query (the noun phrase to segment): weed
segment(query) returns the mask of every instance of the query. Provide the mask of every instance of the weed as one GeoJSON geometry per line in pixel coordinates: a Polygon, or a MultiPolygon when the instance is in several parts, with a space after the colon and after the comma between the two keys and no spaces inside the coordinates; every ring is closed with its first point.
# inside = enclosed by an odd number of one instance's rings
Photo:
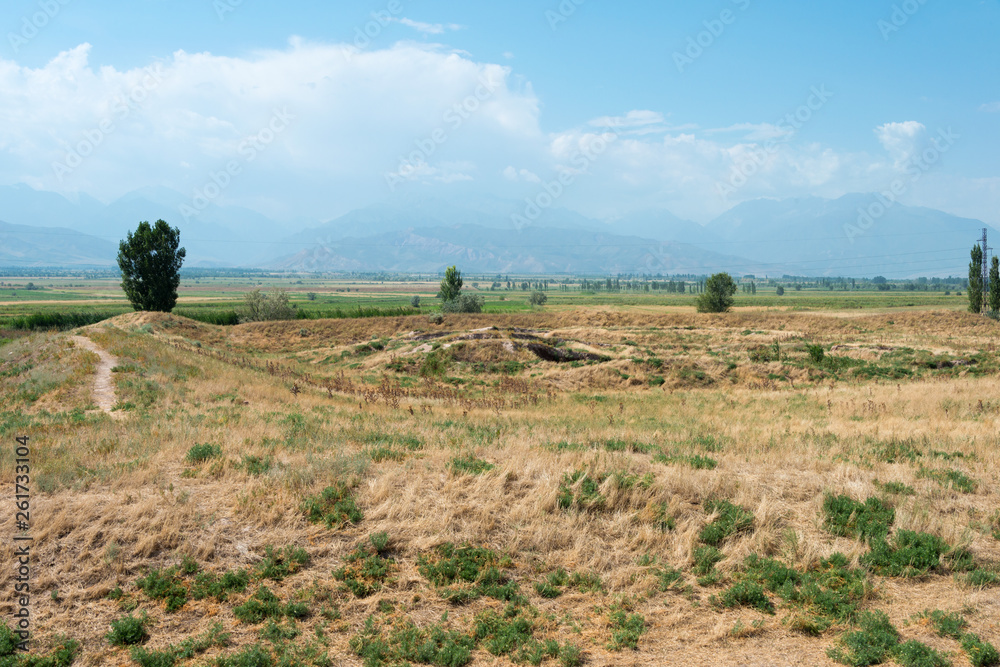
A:
{"type": "Polygon", "coordinates": [[[177,645],[170,645],[164,650],[150,651],[140,646],[133,647],[130,652],[131,658],[142,667],[172,667],[177,661],[190,659],[204,652],[213,647],[224,647],[229,644],[230,634],[225,632],[221,623],[215,623],[210,629],[198,637],[190,638],[177,645]]]}
{"type": "Polygon", "coordinates": [[[584,510],[599,510],[603,508],[607,500],[600,492],[600,486],[605,477],[601,475],[592,476],[582,471],[576,471],[571,474],[564,474],[558,490],[558,506],[562,509],[569,509],[574,507],[584,510]]]}
{"type": "Polygon", "coordinates": [[[698,581],[699,585],[705,586],[717,583],[720,578],[715,568],[716,564],[724,559],[724,555],[718,549],[712,546],[702,546],[694,550],[693,555],[694,563],[693,572],[699,577],[698,581]]]}
{"type": "Polygon", "coordinates": [[[152,621],[144,614],[137,618],[129,615],[111,622],[111,630],[106,636],[109,643],[114,646],[129,646],[143,643],[149,638],[148,627],[152,621]]]}
{"type": "Polygon", "coordinates": [[[631,441],[611,439],[597,445],[610,452],[626,452],[633,453],[648,454],[658,449],[656,446],[635,441],[631,441]]]}
{"type": "Polygon", "coordinates": [[[702,528],[699,534],[701,541],[710,546],[717,547],[730,536],[750,531],[753,526],[754,515],[744,508],[733,504],[726,500],[710,500],[705,502],[705,509],[708,513],[717,515],[714,520],[702,528]]]}
{"type": "Polygon", "coordinates": [[[968,622],[960,615],[956,613],[948,613],[938,610],[931,611],[927,610],[917,615],[918,618],[926,619],[933,628],[935,632],[938,636],[951,638],[956,640],[961,638],[963,632],[968,626],[968,622]]]}
{"type": "Polygon", "coordinates": [[[368,597],[380,590],[396,567],[394,560],[383,555],[386,549],[388,541],[388,534],[380,533],[369,537],[370,545],[359,546],[354,552],[347,557],[347,564],[333,573],[336,580],[344,582],[345,586],[358,598],[368,597]]]}
{"type": "Polygon", "coordinates": [[[609,619],[612,634],[608,649],[614,651],[619,651],[626,648],[637,650],[640,637],[647,631],[645,618],[641,614],[629,613],[630,609],[624,602],[612,608],[609,619]]]}
{"type": "Polygon", "coordinates": [[[663,592],[676,591],[687,593],[691,592],[691,587],[685,584],[683,573],[678,569],[668,566],[664,566],[653,571],[657,579],[659,590],[663,592]]]}
{"type": "Polygon", "coordinates": [[[883,611],[870,611],[860,615],[857,625],[858,629],[847,633],[840,640],[841,646],[828,650],[828,657],[843,664],[859,667],[869,665],[881,664],[891,657],[899,644],[899,634],[883,611]]]}
{"type": "Polygon", "coordinates": [[[224,657],[217,658],[215,662],[215,667],[273,667],[275,664],[274,657],[259,645],[255,645],[246,647],[240,652],[224,657]]]}
{"type": "Polygon", "coordinates": [[[269,579],[280,582],[286,577],[295,574],[311,561],[309,555],[304,549],[287,544],[283,549],[275,549],[269,545],[265,547],[265,556],[256,568],[256,576],[262,579],[269,579]]]}
{"type": "Polygon", "coordinates": [[[218,458],[222,456],[222,451],[221,446],[210,444],[196,444],[189,449],[184,460],[191,464],[199,464],[214,458],[218,458]]]}
{"type": "Polygon", "coordinates": [[[835,535],[858,538],[866,541],[874,539],[885,539],[895,519],[895,511],[893,507],[874,497],[868,499],[863,503],[858,502],[845,495],[837,496],[827,494],[824,500],[823,509],[825,516],[824,526],[835,535]]]}
{"type": "Polygon", "coordinates": [[[292,621],[286,624],[281,624],[270,618],[260,634],[261,638],[273,643],[292,640],[301,634],[299,630],[292,621]]]}
{"type": "Polygon", "coordinates": [[[268,619],[280,618],[286,616],[297,618],[306,615],[306,610],[303,604],[290,603],[286,605],[282,605],[279,598],[267,587],[262,587],[243,604],[233,608],[233,613],[240,622],[247,624],[256,624],[268,619]]]}
{"type": "Polygon", "coordinates": [[[539,665],[546,656],[554,658],[559,656],[559,646],[557,642],[540,642],[533,636],[534,624],[526,610],[509,605],[502,615],[493,610],[487,610],[476,615],[473,635],[489,653],[498,656],[509,656],[514,662],[528,662],[539,665]]]}
{"type": "Polygon", "coordinates": [[[961,639],[961,643],[962,649],[966,652],[973,667],[993,667],[1000,664],[1000,654],[994,646],[988,642],[983,641],[978,635],[967,633],[961,639]]]}
{"type": "Polygon", "coordinates": [[[562,594],[562,590],[569,582],[569,575],[565,570],[560,568],[547,576],[545,581],[535,583],[534,587],[536,591],[540,596],[551,599],[555,598],[562,594]]]}
{"type": "Polygon", "coordinates": [[[453,474],[458,475],[479,475],[494,469],[496,466],[484,460],[471,456],[457,457],[451,459],[449,466],[453,474]]]}
{"type": "Polygon", "coordinates": [[[439,591],[444,599],[460,604],[486,596],[505,601],[523,602],[524,598],[519,594],[517,584],[500,570],[511,565],[510,559],[488,549],[466,545],[459,547],[449,543],[437,547],[437,553],[432,557],[421,556],[418,560],[418,569],[439,591]]]}
{"type": "Polygon", "coordinates": [[[761,585],[748,581],[740,581],[724,591],[719,599],[720,605],[727,608],[738,607],[750,607],[769,614],[774,614],[774,606],[766,594],[764,589],[761,585]]]}
{"type": "Polygon", "coordinates": [[[967,494],[975,492],[978,486],[977,482],[970,478],[960,471],[952,469],[930,470],[922,467],[918,473],[918,476],[932,479],[938,482],[941,486],[959,491],[967,494]]]}
{"type": "Polygon", "coordinates": [[[938,537],[928,534],[901,530],[896,533],[891,544],[883,539],[872,541],[870,552],[861,556],[861,563],[875,572],[886,576],[905,577],[922,576],[931,571],[939,569],[941,562],[941,556],[947,552],[949,546],[938,537]]]}
{"type": "Polygon", "coordinates": [[[899,645],[894,652],[896,660],[904,667],[951,667],[951,662],[938,652],[926,645],[916,640],[911,640],[899,645]]]}
{"type": "Polygon", "coordinates": [[[365,667],[380,667],[384,665],[402,665],[410,662],[448,667],[462,667],[472,660],[471,652],[475,645],[473,638],[469,635],[447,630],[439,624],[423,629],[419,628],[408,619],[395,626],[387,636],[376,626],[374,618],[369,616],[361,633],[351,638],[349,645],[352,651],[364,660],[365,667]]]}
{"type": "Polygon", "coordinates": [[[187,590],[180,580],[177,567],[173,566],[165,569],[158,569],[149,571],[146,576],[136,581],[137,585],[146,595],[152,599],[165,601],[167,611],[176,611],[185,605],[187,601],[187,590]]]}
{"type": "Polygon", "coordinates": [[[709,457],[702,455],[692,455],[694,456],[660,453],[654,457],[654,460],[668,465],[679,464],[685,464],[695,469],[714,470],[718,465],[718,461],[709,457]]]}
{"type": "Polygon", "coordinates": [[[328,487],[319,495],[307,498],[302,504],[302,509],[311,523],[325,523],[328,529],[339,528],[349,524],[357,524],[363,519],[363,515],[357,507],[350,487],[345,484],[338,482],[334,486],[328,487]]]}
{"type": "Polygon", "coordinates": [[[578,667],[583,664],[583,657],[582,650],[577,646],[570,644],[565,644],[560,651],[559,659],[562,667],[578,667]]]}
{"type": "Polygon", "coordinates": [[[220,576],[209,572],[202,572],[195,577],[190,589],[191,596],[197,600],[211,597],[222,603],[227,600],[229,593],[240,593],[244,591],[249,583],[250,576],[245,570],[241,569],[236,571],[227,571],[220,576]]]}
{"type": "Polygon", "coordinates": [[[273,462],[271,458],[265,458],[254,456],[244,455],[239,466],[248,474],[252,476],[259,476],[265,474],[271,469],[273,462]]]}
{"type": "Polygon", "coordinates": [[[963,576],[959,577],[959,580],[966,585],[977,588],[986,588],[1000,585],[1000,573],[982,568],[969,571],[963,576]]]}
{"type": "Polygon", "coordinates": [[[875,483],[883,492],[896,495],[902,495],[911,496],[917,494],[914,488],[901,482],[891,482],[881,483],[876,480],[875,483]]]}

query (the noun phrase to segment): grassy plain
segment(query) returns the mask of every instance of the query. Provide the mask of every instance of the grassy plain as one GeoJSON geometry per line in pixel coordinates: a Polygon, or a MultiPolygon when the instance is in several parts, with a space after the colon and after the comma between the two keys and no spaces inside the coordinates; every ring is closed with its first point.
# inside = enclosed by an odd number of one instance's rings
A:
{"type": "MultiPolygon", "coordinates": [[[[120,420],[94,409],[90,384],[97,356],[70,344],[70,332],[0,333],[0,475],[14,479],[13,438],[28,434],[32,447],[33,624],[36,655],[76,656],[76,665],[172,665],[576,665],[991,664],[990,646],[1000,644],[1000,460],[997,322],[960,312],[963,302],[939,293],[794,293],[742,298],[733,314],[696,316],[689,297],[564,295],[554,291],[544,309],[447,316],[439,326],[424,316],[280,322],[218,327],[175,316],[133,313],[77,330],[118,358],[114,376],[120,420]]],[[[413,292],[433,297],[433,285],[302,287],[301,305],[381,299],[402,306],[413,292]]],[[[234,296],[211,284],[184,306],[234,296]]],[[[13,590],[14,568],[0,570],[0,591],[13,590]]],[[[13,509],[0,519],[3,535],[15,535],[13,509]]],[[[8,619],[14,607],[5,593],[0,611],[8,619]]],[[[13,562],[13,545],[4,540],[4,562],[13,562]]]]}

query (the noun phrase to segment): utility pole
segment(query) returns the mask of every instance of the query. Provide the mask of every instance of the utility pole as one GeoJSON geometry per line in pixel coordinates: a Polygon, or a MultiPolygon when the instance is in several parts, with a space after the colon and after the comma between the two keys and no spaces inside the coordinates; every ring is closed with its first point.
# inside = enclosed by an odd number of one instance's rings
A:
{"type": "Polygon", "coordinates": [[[988,254],[990,249],[987,244],[987,228],[983,228],[982,233],[982,237],[980,241],[982,248],[982,255],[983,257],[981,271],[983,291],[983,298],[984,310],[987,309],[989,294],[989,282],[990,262],[988,254]]]}

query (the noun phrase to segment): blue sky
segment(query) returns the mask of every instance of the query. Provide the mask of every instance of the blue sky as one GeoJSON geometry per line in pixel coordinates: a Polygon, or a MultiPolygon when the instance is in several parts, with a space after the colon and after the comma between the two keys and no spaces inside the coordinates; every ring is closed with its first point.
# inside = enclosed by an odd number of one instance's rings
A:
{"type": "Polygon", "coordinates": [[[239,167],[212,201],[244,205],[283,219],[305,216],[325,219],[403,191],[445,197],[473,192],[528,199],[569,169],[574,176],[556,204],[609,219],[635,208],[663,207],[703,223],[742,200],[882,190],[907,171],[942,130],[956,137],[907,187],[900,200],[1000,223],[1000,44],[1000,0],[848,0],[836,3],[765,3],[758,0],[714,0],[710,2],[611,3],[599,0],[487,3],[394,0],[346,3],[266,3],[261,0],[7,0],[0,11],[0,119],[0,181],[110,200],[138,187],[166,186],[195,198],[232,161],[239,167]],[[280,108],[294,119],[247,161],[246,139],[264,133],[280,108]],[[461,123],[445,120],[448,109],[467,102],[484,79],[491,82],[489,93],[461,123]],[[778,121],[808,103],[815,89],[832,94],[793,127],[778,121]],[[114,112],[115,100],[131,94],[144,86],[128,114],[114,112]],[[611,127],[610,146],[598,154],[587,148],[611,127]],[[437,130],[444,132],[432,155],[419,149],[437,130]],[[155,64],[160,74],[151,82],[142,70],[155,64]]]}

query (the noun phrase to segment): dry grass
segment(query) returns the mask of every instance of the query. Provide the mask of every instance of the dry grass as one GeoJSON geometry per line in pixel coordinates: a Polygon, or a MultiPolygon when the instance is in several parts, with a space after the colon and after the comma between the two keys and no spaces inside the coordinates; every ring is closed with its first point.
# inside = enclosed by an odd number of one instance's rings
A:
{"type": "MultiPolygon", "coordinates": [[[[469,630],[478,611],[503,605],[486,597],[461,607],[447,604],[418,571],[418,558],[445,542],[482,544],[512,557],[510,572],[541,615],[540,635],[581,646],[592,665],[832,664],[825,654],[844,626],[810,638],[782,623],[793,613],[777,599],[777,616],[711,605],[724,586],[697,586],[691,569],[711,498],[726,499],[754,514],[753,530],[727,539],[717,571],[733,580],[748,555],[772,556],[803,571],[839,550],[856,565],[868,546],[823,529],[822,495],[884,496],[880,483],[899,482],[914,488],[915,496],[889,495],[896,508],[895,528],[928,532],[968,549],[983,563],[1000,563],[997,475],[1000,396],[993,359],[996,324],[951,311],[842,318],[791,313],[646,314],[597,310],[508,316],[450,316],[440,328],[420,318],[310,322],[259,324],[223,329],[163,315],[135,314],[89,328],[85,334],[121,360],[115,379],[126,420],[85,413],[93,355],[71,348],[64,334],[35,335],[0,347],[0,430],[5,439],[30,434],[34,453],[34,629],[43,639],[64,633],[82,642],[81,664],[130,664],[126,651],[108,646],[103,634],[122,609],[106,595],[119,586],[156,619],[149,648],[179,643],[220,620],[240,647],[258,642],[261,627],[239,624],[233,611],[257,586],[227,602],[191,600],[175,614],[136,590],[135,580],[150,568],[172,565],[189,555],[211,571],[256,567],[268,545],[304,547],[312,558],[303,572],[267,585],[284,601],[300,596],[311,608],[298,644],[320,642],[312,628],[320,624],[330,655],[343,664],[362,664],[347,645],[369,616],[410,619],[424,627],[448,611],[452,629],[469,630]],[[923,370],[898,379],[832,373],[807,364],[804,344],[867,346],[867,363],[882,363],[875,347],[907,348],[956,359],[985,354],[978,366],[923,370]],[[332,575],[358,543],[377,532],[388,532],[398,569],[382,591],[361,600],[343,590],[332,575]],[[339,481],[352,486],[364,521],[337,531],[307,522],[299,507],[303,499],[339,481]],[[637,651],[610,652],[608,610],[624,598],[648,622],[637,651]],[[536,361],[511,334],[515,326],[563,349],[606,355],[610,361],[571,365],[536,361]],[[553,600],[537,596],[532,584],[558,569],[601,576],[603,592],[568,589],[553,600]],[[588,510],[559,507],[563,477],[577,470],[596,480],[604,502],[588,510]],[[661,591],[644,554],[683,571],[691,592],[661,591]],[[921,473],[922,468],[958,470],[979,482],[974,493],[963,493],[921,473]],[[457,455],[474,455],[496,466],[481,475],[455,474],[449,463],[457,455]],[[655,460],[658,451],[714,458],[714,470],[655,460]],[[223,456],[193,465],[184,459],[193,444],[218,444],[223,456]],[[428,355],[452,352],[443,374],[428,379],[418,373],[428,355]],[[778,342],[784,361],[754,362],[749,352],[778,342]],[[488,340],[456,340],[483,327],[498,327],[488,340]],[[894,444],[908,443],[916,458],[886,456],[894,444]],[[416,360],[411,373],[387,368],[405,358],[416,360]],[[356,347],[377,337],[382,349],[359,354],[356,347]],[[437,340],[416,340],[418,332],[453,332],[437,340]],[[252,474],[246,456],[268,464],[252,474]],[[519,363],[505,371],[489,365],[519,363]]],[[[969,610],[970,629],[991,642],[1000,642],[1000,589],[970,590],[945,571],[917,580],[872,578],[876,594],[864,607],[886,610],[903,635],[958,652],[957,647],[904,622],[922,609],[969,610]]],[[[9,446],[0,457],[4,479],[14,474],[9,446]]],[[[477,648],[474,664],[508,664],[477,648]]],[[[0,570],[0,590],[11,590],[13,571],[0,570]]],[[[13,516],[6,515],[0,529],[11,535],[13,516]]],[[[13,611],[5,595],[0,614],[13,611]]]]}

